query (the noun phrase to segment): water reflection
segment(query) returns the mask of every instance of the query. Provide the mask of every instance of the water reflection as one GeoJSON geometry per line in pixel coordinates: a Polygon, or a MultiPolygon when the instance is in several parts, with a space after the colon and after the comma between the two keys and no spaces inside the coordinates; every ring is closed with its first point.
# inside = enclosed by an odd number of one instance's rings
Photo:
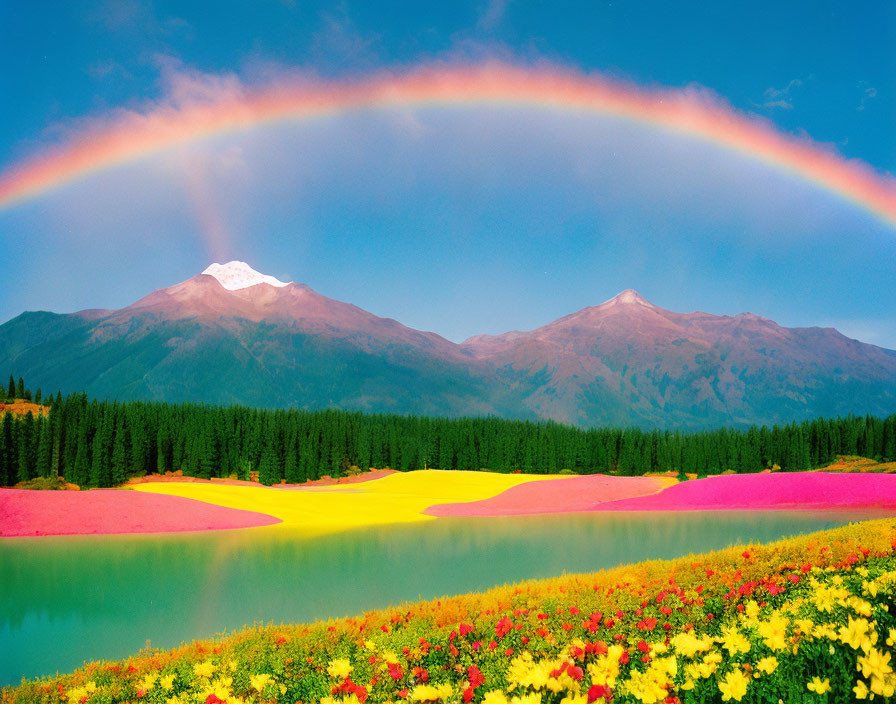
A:
{"type": "Polygon", "coordinates": [[[827,528],[879,514],[803,512],[712,512],[708,513],[625,513],[493,518],[461,518],[375,528],[310,539],[280,531],[257,529],[199,534],[11,539],[0,541],[0,653],[0,685],[30,676],[74,669],[86,659],[118,658],[135,652],[149,641],[162,648],[255,623],[291,623],[348,615],[405,601],[461,593],[526,579],[593,570],[647,559],[664,558],[827,528]]]}

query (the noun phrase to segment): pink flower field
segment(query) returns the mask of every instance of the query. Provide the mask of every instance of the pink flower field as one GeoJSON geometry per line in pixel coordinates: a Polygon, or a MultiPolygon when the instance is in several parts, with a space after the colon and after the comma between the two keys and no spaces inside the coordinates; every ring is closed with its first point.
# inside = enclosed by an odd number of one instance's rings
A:
{"type": "Polygon", "coordinates": [[[176,532],[243,528],[269,525],[280,522],[277,518],[256,512],[232,509],[190,499],[122,490],[58,491],[39,491],[8,489],[0,489],[0,536],[11,537],[58,535],[176,532]]]}
{"type": "Polygon", "coordinates": [[[656,494],[592,505],[592,510],[618,511],[659,511],[753,509],[816,509],[869,507],[896,508],[896,474],[844,474],[813,472],[798,473],[727,475],[683,482],[672,486],[656,494]]]}
{"type": "Polygon", "coordinates": [[[426,509],[425,514],[433,516],[493,516],[590,511],[603,502],[655,494],[671,483],[668,479],[648,477],[617,477],[596,474],[592,475],[561,478],[523,484],[513,487],[496,496],[480,501],[436,505],[426,509]]]}

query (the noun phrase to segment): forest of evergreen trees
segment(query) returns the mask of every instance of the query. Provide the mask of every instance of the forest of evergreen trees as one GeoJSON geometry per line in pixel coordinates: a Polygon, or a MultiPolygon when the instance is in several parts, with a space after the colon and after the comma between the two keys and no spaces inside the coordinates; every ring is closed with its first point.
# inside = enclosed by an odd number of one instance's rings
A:
{"type": "MultiPolygon", "coordinates": [[[[181,470],[192,477],[247,477],[256,470],[262,483],[296,483],[326,475],[341,476],[353,466],[412,470],[429,468],[558,473],[566,469],[579,473],[614,472],[624,476],[669,471],[708,475],[725,471],[754,472],[777,465],[784,471],[797,471],[828,464],[842,454],[896,461],[896,418],[848,417],[742,430],[724,429],[694,433],[608,428],[579,429],[551,422],[526,422],[487,418],[454,419],[372,414],[334,410],[306,411],[137,402],[100,402],[75,393],[64,398],[59,394],[43,401],[52,408],[47,415],[18,417],[6,412],[0,425],[0,484],[8,486],[37,477],[63,476],[70,482],[87,487],[109,487],[143,474],[181,470]]],[[[21,379],[14,384],[11,378],[8,397],[31,398],[21,379]]]]}

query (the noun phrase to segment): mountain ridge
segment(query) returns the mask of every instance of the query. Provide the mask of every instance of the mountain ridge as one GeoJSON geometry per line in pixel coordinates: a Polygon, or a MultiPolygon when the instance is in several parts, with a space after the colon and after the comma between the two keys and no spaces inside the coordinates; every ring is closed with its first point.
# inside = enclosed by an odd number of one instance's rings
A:
{"type": "Polygon", "coordinates": [[[230,262],[165,288],[159,289],[118,310],[92,309],[71,314],[25,313],[0,326],[0,364],[44,388],[81,389],[105,398],[231,403],[281,407],[336,408],[437,415],[496,415],[525,419],[547,418],[583,426],[602,424],[692,428],[782,422],[850,413],[890,414],[896,407],[896,352],[848,338],[831,327],[786,328],[757,314],[678,313],[656,306],[632,289],[530,330],[473,336],[459,343],[319,294],[305,284],[281,281],[257,272],[243,262],[230,262]]]}

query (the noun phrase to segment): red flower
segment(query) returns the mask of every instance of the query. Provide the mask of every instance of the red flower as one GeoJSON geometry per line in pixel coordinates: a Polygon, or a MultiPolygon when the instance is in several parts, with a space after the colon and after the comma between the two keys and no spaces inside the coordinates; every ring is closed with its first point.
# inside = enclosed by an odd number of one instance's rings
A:
{"type": "Polygon", "coordinates": [[[474,695],[474,691],[472,687],[467,687],[463,692],[462,697],[463,701],[468,703],[472,700],[474,695]]]}
{"type": "Polygon", "coordinates": [[[466,636],[474,630],[473,625],[468,623],[462,623],[459,627],[459,632],[462,637],[466,636]]]}
{"type": "Polygon", "coordinates": [[[505,617],[500,620],[496,623],[495,629],[496,637],[500,639],[509,632],[514,627],[510,619],[505,617]]]}
{"type": "Polygon", "coordinates": [[[567,673],[572,679],[576,681],[580,681],[583,677],[584,673],[582,668],[574,665],[567,668],[567,673]]]}
{"type": "Polygon", "coordinates": [[[468,667],[467,674],[470,685],[471,688],[475,689],[484,684],[485,680],[484,676],[476,665],[474,664],[468,667]]]}
{"type": "Polygon", "coordinates": [[[611,698],[609,687],[602,685],[592,685],[588,691],[587,699],[590,704],[595,701],[602,698],[609,702],[611,698]]]}
{"type": "Polygon", "coordinates": [[[213,693],[209,694],[205,701],[205,704],[226,704],[225,700],[223,700],[216,696],[217,695],[213,693]]]}
{"type": "Polygon", "coordinates": [[[650,647],[645,641],[641,640],[637,642],[637,646],[638,650],[645,653],[649,652],[650,647]]]}

